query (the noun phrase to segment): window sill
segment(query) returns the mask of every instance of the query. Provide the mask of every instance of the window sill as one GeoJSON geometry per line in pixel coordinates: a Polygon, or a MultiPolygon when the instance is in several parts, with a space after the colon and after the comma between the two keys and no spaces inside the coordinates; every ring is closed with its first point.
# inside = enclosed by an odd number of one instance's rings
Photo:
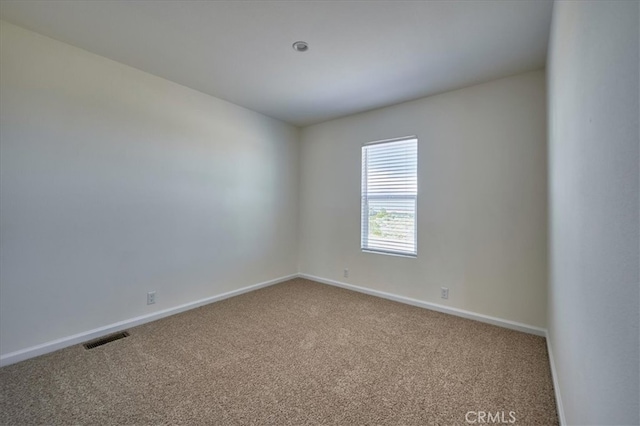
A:
{"type": "Polygon", "coordinates": [[[361,249],[362,252],[365,253],[375,254],[406,258],[412,259],[416,259],[417,258],[417,254],[412,254],[396,253],[392,252],[380,251],[365,249],[361,249]]]}

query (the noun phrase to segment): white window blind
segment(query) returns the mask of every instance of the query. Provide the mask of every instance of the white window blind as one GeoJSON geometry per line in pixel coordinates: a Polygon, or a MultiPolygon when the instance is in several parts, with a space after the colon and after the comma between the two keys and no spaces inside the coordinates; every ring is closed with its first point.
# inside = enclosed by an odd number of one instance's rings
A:
{"type": "Polygon", "coordinates": [[[361,248],[366,251],[413,256],[417,255],[416,226],[417,184],[417,138],[411,137],[397,140],[376,142],[362,146],[362,183],[361,248]]]}

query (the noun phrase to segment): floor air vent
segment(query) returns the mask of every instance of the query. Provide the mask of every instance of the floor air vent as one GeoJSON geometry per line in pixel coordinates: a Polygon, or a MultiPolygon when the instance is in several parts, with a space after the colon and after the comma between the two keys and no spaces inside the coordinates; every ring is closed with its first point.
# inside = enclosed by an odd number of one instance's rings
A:
{"type": "Polygon", "coordinates": [[[96,347],[101,346],[110,342],[124,338],[129,336],[129,333],[125,331],[107,336],[88,342],[82,345],[87,349],[92,349],[96,347]]]}

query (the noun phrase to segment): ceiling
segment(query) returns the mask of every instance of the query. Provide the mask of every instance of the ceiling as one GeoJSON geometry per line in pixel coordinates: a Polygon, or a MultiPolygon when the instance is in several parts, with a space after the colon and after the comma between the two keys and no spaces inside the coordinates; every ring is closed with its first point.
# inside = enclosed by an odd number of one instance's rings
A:
{"type": "Polygon", "coordinates": [[[443,1],[165,1],[79,0],[1,0],[0,18],[56,39],[292,124],[301,126],[443,92],[477,83],[544,67],[552,12],[552,0],[443,1]],[[299,40],[309,42],[309,51],[302,53],[292,50],[292,43],[299,40]]]}

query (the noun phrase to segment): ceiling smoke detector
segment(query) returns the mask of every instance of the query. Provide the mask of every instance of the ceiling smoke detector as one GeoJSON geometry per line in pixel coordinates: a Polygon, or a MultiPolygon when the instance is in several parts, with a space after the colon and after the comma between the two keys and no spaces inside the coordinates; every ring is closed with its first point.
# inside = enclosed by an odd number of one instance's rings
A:
{"type": "Polygon", "coordinates": [[[307,43],[303,41],[296,41],[292,46],[295,51],[300,52],[306,52],[309,48],[307,43]]]}

